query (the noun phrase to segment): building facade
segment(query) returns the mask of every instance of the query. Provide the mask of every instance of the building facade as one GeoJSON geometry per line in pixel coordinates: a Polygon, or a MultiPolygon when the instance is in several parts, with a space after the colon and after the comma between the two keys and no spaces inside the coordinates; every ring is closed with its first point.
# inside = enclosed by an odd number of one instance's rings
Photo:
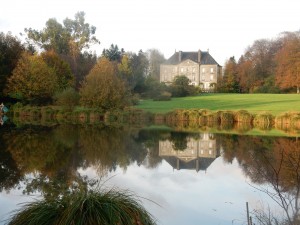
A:
{"type": "Polygon", "coordinates": [[[173,82],[176,76],[184,75],[190,80],[190,84],[201,87],[205,91],[213,91],[215,88],[219,78],[222,73],[222,68],[213,58],[208,51],[206,53],[200,50],[197,52],[181,52],[183,51],[176,52],[163,64],[160,65],[160,82],[165,82],[163,83],[169,84],[173,82]]]}

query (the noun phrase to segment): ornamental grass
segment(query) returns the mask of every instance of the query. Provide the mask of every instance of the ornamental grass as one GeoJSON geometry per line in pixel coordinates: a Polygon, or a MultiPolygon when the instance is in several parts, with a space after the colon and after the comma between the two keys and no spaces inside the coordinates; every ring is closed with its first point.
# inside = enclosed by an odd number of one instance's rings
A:
{"type": "Polygon", "coordinates": [[[9,223],[9,225],[72,225],[152,225],[156,223],[152,215],[148,213],[137,198],[132,193],[114,190],[110,190],[105,192],[94,191],[84,192],[77,192],[57,200],[40,200],[25,204],[21,209],[14,211],[9,223]]]}

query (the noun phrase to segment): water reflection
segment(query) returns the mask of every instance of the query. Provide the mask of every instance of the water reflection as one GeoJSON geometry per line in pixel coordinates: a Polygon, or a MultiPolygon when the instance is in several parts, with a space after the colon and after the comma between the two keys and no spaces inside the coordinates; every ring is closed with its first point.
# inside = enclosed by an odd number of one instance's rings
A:
{"type": "Polygon", "coordinates": [[[197,171],[202,170],[206,171],[210,165],[216,158],[220,156],[220,149],[217,149],[216,140],[214,134],[208,133],[195,134],[191,137],[184,133],[183,133],[180,135],[177,134],[177,137],[184,137],[182,138],[175,138],[173,134],[169,140],[165,140],[159,141],[159,156],[168,162],[173,168],[178,170],[183,169],[195,170],[197,171]]]}
{"type": "MultiPolygon", "coordinates": [[[[111,127],[100,124],[96,126],[88,125],[56,125],[48,127],[37,126],[9,127],[2,127],[0,131],[0,141],[1,145],[0,152],[0,191],[8,191],[19,188],[26,194],[40,193],[46,198],[53,199],[79,189],[86,189],[93,184],[90,178],[77,171],[92,168],[97,172],[98,176],[104,178],[119,168],[124,172],[132,165],[142,166],[148,169],[154,169],[166,162],[175,169],[181,170],[208,171],[221,155],[225,163],[229,165],[237,161],[245,176],[251,179],[250,185],[267,194],[285,211],[285,217],[281,219],[291,225],[299,224],[300,166],[300,144],[298,138],[282,138],[251,136],[244,136],[224,134],[200,133],[188,133],[163,130],[158,131],[121,127],[111,127]]],[[[263,214],[255,214],[252,216],[258,216],[263,214]]]]}

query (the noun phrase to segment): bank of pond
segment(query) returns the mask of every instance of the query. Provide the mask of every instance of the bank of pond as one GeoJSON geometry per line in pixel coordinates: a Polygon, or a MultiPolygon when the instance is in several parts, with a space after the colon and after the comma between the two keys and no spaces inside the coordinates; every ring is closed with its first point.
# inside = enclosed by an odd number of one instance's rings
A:
{"type": "Polygon", "coordinates": [[[297,135],[300,133],[300,112],[286,112],[275,116],[268,112],[263,112],[256,114],[251,113],[245,110],[233,111],[213,111],[205,109],[177,109],[171,112],[163,114],[161,113],[152,113],[134,108],[126,108],[122,110],[114,110],[105,112],[95,109],[77,108],[71,111],[64,110],[58,107],[50,106],[37,107],[27,106],[12,107],[8,115],[15,124],[33,124],[46,125],[66,123],[79,124],[94,124],[101,123],[112,124],[117,126],[126,124],[140,127],[152,125],[165,125],[174,129],[185,131],[200,131],[212,129],[216,132],[219,130],[236,132],[241,133],[253,133],[269,131],[276,129],[280,134],[297,135]]]}

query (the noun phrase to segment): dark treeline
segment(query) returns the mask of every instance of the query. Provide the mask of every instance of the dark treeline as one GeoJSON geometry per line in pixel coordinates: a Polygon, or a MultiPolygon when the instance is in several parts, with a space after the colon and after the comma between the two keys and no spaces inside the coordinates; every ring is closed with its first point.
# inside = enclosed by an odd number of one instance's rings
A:
{"type": "Polygon", "coordinates": [[[223,92],[235,93],[239,92],[244,93],[264,93],[295,92],[299,93],[300,83],[300,31],[295,32],[285,32],[281,34],[275,39],[268,40],[266,39],[257,40],[250,46],[246,49],[244,54],[240,57],[238,61],[233,57],[229,58],[224,65],[224,75],[218,85],[218,91],[223,92]]]}

